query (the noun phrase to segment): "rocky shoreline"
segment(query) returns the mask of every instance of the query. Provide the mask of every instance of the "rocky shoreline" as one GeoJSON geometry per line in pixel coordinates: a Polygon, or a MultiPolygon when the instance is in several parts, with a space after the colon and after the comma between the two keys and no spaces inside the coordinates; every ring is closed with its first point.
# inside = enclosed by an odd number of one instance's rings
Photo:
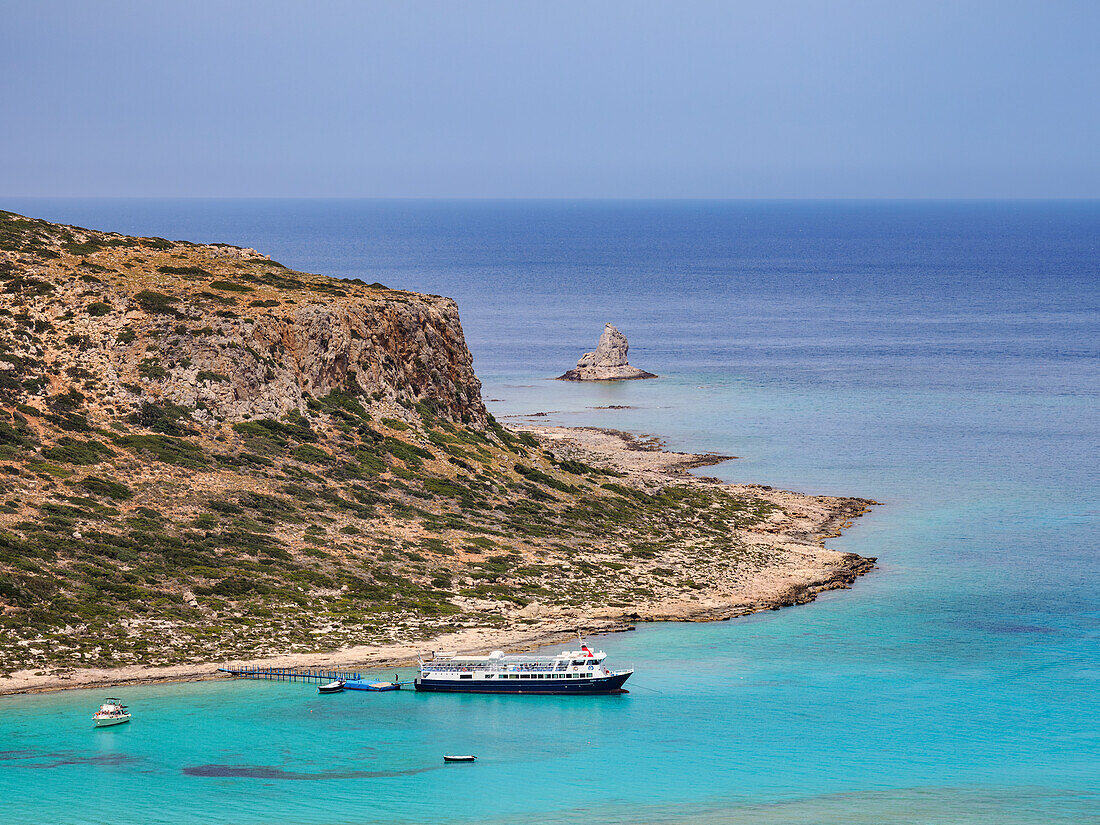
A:
{"type": "Polygon", "coordinates": [[[784,520],[754,528],[756,546],[771,551],[771,561],[749,578],[687,598],[680,592],[658,593],[653,598],[620,607],[582,611],[534,603],[514,612],[503,627],[458,627],[431,638],[372,645],[349,646],[326,652],[299,653],[227,662],[194,663],[157,667],[88,668],[54,671],[18,671],[0,679],[0,695],[72,689],[230,678],[216,672],[218,667],[228,665],[353,668],[374,670],[413,665],[419,653],[435,649],[522,651],[574,638],[578,632],[589,635],[629,631],[635,623],[665,621],[700,622],[719,621],[813,601],[822,592],[846,588],[874,568],[876,559],[828,550],[822,542],[838,534],[876,503],[868,499],[802,495],[759,485],[732,484],[692,475],[688,471],[728,460],[729,456],[670,452],[654,438],[640,438],[620,431],[597,428],[544,427],[527,425],[514,427],[517,431],[530,434],[555,453],[606,466],[644,485],[664,484],[717,486],[777,504],[784,520]]]}

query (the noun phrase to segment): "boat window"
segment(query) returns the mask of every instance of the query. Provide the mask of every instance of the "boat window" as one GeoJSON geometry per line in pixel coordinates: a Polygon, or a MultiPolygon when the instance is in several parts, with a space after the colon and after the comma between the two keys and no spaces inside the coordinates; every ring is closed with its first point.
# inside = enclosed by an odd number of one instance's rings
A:
{"type": "Polygon", "coordinates": [[[473,678],[473,674],[460,674],[460,679],[471,679],[473,678]]]}

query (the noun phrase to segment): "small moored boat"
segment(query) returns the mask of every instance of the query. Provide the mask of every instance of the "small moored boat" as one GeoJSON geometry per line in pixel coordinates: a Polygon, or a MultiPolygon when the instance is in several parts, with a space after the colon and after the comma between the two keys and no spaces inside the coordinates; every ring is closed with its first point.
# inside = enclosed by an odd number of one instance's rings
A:
{"type": "Polygon", "coordinates": [[[98,711],[92,717],[96,728],[111,726],[129,722],[131,718],[131,715],[126,707],[118,699],[108,698],[100,707],[98,711]]]}
{"type": "Polygon", "coordinates": [[[337,680],[318,687],[318,692],[322,694],[341,693],[345,688],[345,680],[337,680]]]}
{"type": "Polygon", "coordinates": [[[477,758],[475,755],[444,755],[443,758],[445,762],[467,762],[465,763],[475,762],[477,758]]]}

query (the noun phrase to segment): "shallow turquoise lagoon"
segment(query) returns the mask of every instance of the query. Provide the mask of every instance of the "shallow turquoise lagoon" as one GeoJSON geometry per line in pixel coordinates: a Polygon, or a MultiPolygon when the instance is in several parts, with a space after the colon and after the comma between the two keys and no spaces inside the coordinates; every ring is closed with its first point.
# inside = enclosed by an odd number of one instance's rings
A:
{"type": "Polygon", "coordinates": [[[311,686],[279,683],[204,683],[0,698],[0,823],[632,823],[1100,823],[1100,556],[1097,529],[1100,468],[1100,207],[1096,204],[705,204],[35,201],[4,207],[81,224],[163,236],[226,240],[268,251],[288,265],[455,296],[492,411],[517,420],[612,427],[663,436],[671,447],[741,456],[706,473],[806,491],[867,496],[883,503],[829,545],[879,558],[879,567],[850,590],[825,594],[814,604],[712,625],[651,625],[600,640],[615,664],[637,667],[629,695],[617,697],[500,697],[351,693],[320,697],[311,686]],[[631,362],[661,374],[661,380],[579,386],[550,380],[590,347],[607,319],[631,338],[631,362]],[[121,728],[93,730],[89,716],[104,696],[117,693],[134,708],[135,721],[121,728]],[[478,764],[443,766],[446,752],[476,752],[478,764]]]}

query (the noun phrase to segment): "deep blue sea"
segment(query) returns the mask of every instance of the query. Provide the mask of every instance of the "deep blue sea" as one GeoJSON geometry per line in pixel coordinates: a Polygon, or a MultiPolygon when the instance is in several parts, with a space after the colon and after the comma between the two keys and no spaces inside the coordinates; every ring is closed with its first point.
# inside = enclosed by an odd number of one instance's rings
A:
{"type": "Polygon", "coordinates": [[[535,421],[606,426],[662,436],[672,448],[719,451],[741,457],[707,473],[805,491],[865,496],[883,503],[829,546],[878,557],[880,566],[849,590],[829,593],[810,605],[709,625],[653,625],[598,641],[617,663],[638,669],[622,697],[477,697],[399,693],[319,697],[309,686],[272,683],[206,683],[0,698],[0,823],[214,823],[328,825],[371,823],[688,823],[973,824],[1100,823],[1100,202],[492,202],[12,200],[0,208],[99,229],[255,246],[291,267],[455,297],[490,408],[500,417],[546,412],[535,421]],[[607,320],[629,337],[631,362],[662,377],[654,381],[583,385],[551,381],[591,348],[607,320]],[[94,731],[88,716],[108,692],[122,696],[137,713],[130,726],[94,731]],[[478,764],[443,766],[443,752],[476,752],[478,764]]]}

